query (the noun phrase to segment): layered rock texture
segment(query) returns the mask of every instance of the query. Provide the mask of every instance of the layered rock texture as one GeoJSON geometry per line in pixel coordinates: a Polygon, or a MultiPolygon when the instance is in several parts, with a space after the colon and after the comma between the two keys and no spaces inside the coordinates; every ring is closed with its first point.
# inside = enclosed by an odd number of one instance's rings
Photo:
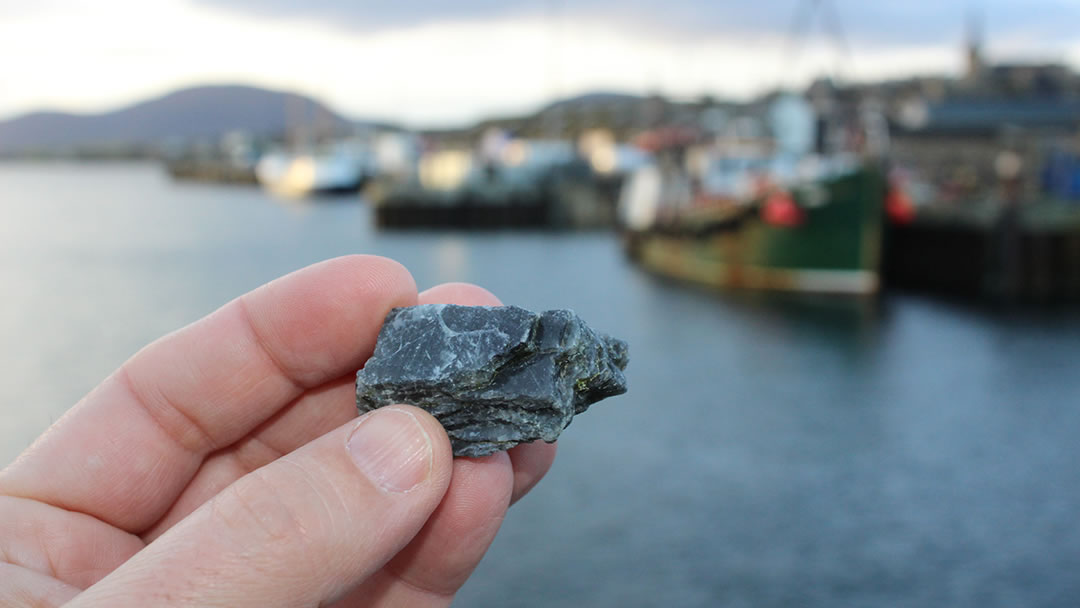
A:
{"type": "Polygon", "coordinates": [[[441,422],[451,439],[455,456],[482,456],[540,439],[553,443],[574,417],[601,399],[627,392],[624,370],[628,361],[627,343],[593,331],[573,311],[557,310],[536,313],[517,307],[480,307],[449,305],[424,305],[392,309],[382,326],[373,356],[357,374],[356,393],[360,413],[394,403],[414,404],[430,412],[441,422]]]}

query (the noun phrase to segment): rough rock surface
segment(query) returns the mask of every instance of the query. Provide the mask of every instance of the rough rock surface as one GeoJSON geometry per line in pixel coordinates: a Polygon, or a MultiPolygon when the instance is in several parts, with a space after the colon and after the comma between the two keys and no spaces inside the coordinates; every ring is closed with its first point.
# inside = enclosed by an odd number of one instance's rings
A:
{"type": "Polygon", "coordinates": [[[570,310],[556,310],[536,313],[517,307],[479,307],[448,305],[421,305],[391,310],[382,326],[373,356],[357,374],[356,391],[358,408],[361,413],[392,403],[407,403],[421,407],[436,416],[450,435],[454,456],[482,456],[539,439],[553,443],[573,418],[598,400],[627,391],[623,372],[628,360],[627,343],[593,331],[570,310]]]}

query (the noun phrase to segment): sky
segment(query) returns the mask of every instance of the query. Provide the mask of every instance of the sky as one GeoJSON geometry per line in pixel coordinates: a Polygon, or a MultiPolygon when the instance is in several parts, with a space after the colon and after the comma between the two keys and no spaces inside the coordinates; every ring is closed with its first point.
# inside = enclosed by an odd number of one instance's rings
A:
{"type": "Polygon", "coordinates": [[[823,73],[853,81],[922,74],[958,74],[963,67],[961,49],[970,16],[978,14],[990,59],[1059,61],[1080,67],[1080,0],[636,0],[396,0],[35,0],[0,0],[0,119],[41,108],[97,113],[191,85],[236,83],[299,91],[319,98],[349,117],[401,121],[418,126],[452,126],[484,117],[533,110],[551,99],[596,90],[663,94],[688,98],[709,94],[724,98],[745,98],[778,86],[798,86],[823,73]],[[838,23],[843,42],[831,35],[838,23]]]}

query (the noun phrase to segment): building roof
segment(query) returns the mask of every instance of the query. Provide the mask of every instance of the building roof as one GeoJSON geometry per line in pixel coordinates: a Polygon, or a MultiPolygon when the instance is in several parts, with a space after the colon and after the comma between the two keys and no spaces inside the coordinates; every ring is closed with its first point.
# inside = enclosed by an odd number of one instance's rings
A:
{"type": "Polygon", "coordinates": [[[947,133],[992,135],[1008,127],[1044,130],[1074,130],[1080,127],[1080,100],[1056,99],[1023,99],[1019,100],[996,100],[948,101],[928,105],[924,124],[917,127],[909,127],[906,131],[914,133],[947,133]]]}

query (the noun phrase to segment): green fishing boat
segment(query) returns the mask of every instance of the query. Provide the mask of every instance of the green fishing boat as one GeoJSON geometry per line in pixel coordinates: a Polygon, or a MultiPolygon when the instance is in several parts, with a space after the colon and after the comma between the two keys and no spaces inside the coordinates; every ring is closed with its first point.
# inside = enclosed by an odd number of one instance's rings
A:
{"type": "Polygon", "coordinates": [[[629,179],[620,204],[624,243],[628,256],[647,270],[669,277],[715,287],[871,295],[879,290],[883,223],[888,184],[881,160],[887,145],[887,134],[881,122],[868,115],[843,123],[845,132],[824,137],[820,129],[827,128],[804,100],[791,96],[777,100],[772,110],[770,135],[747,137],[735,131],[707,136],[654,134],[643,143],[652,149],[655,162],[629,179]],[[823,149],[827,139],[857,144],[848,149],[823,149]]]}
{"type": "Polygon", "coordinates": [[[715,287],[857,294],[873,294],[879,289],[883,205],[887,186],[881,170],[866,166],[847,174],[793,189],[789,195],[774,195],[730,208],[687,213],[670,223],[660,223],[646,230],[628,230],[623,234],[628,255],[645,268],[658,274],[715,287]]]}

